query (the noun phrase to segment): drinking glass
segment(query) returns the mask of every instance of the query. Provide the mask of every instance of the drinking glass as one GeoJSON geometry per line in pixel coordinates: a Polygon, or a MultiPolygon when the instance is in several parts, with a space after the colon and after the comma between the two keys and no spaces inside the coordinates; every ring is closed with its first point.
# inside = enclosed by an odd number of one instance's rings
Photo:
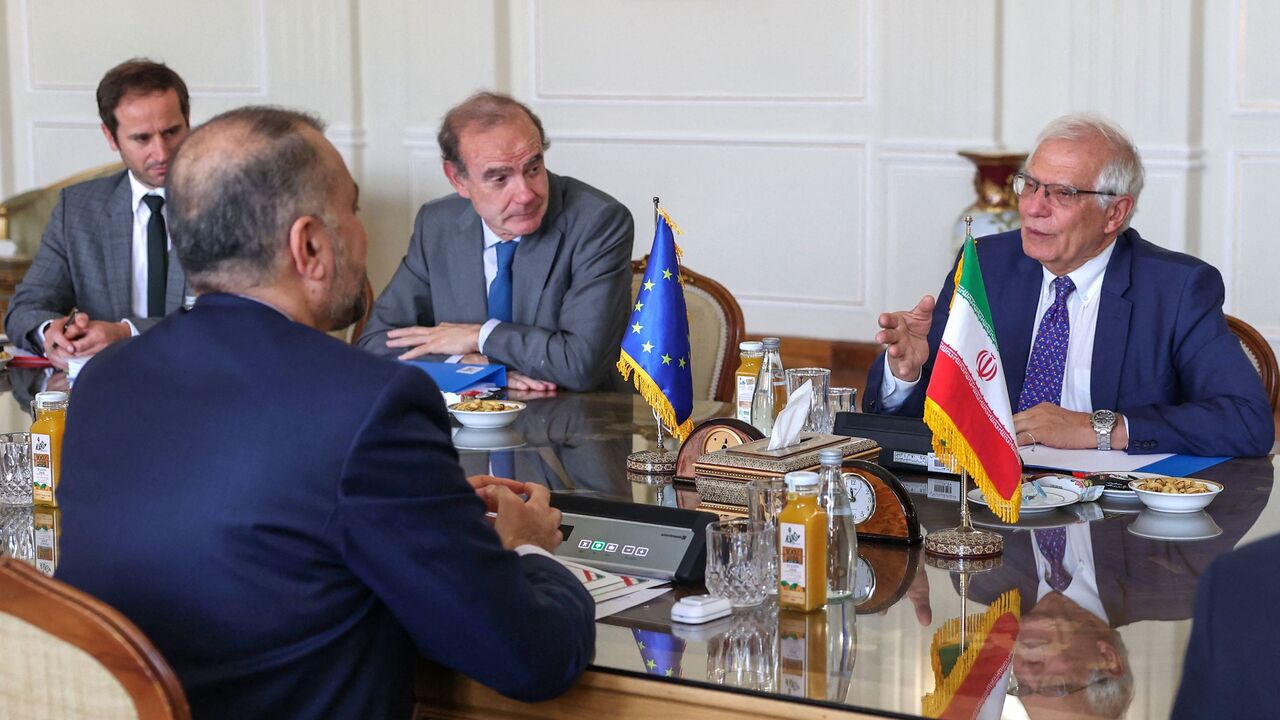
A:
{"type": "Polygon", "coordinates": [[[33,507],[11,506],[0,506],[0,557],[7,556],[33,564],[35,560],[34,531],[34,511],[33,507]]]}
{"type": "Polygon", "coordinates": [[[765,524],[768,536],[767,561],[766,559],[767,592],[772,595],[777,593],[779,579],[778,548],[778,530],[777,519],[786,503],[787,490],[785,482],[779,475],[768,477],[758,477],[752,480],[749,486],[748,502],[749,520],[765,524]]]}
{"type": "Polygon", "coordinates": [[[812,431],[825,432],[824,427],[827,415],[827,398],[830,381],[830,369],[807,367],[787,369],[785,372],[789,397],[806,382],[811,382],[813,390],[813,399],[808,416],[802,428],[803,431],[812,431]]]}
{"type": "Polygon", "coordinates": [[[846,387],[830,387],[827,393],[828,407],[824,432],[831,433],[838,412],[856,412],[856,402],[857,392],[856,388],[846,387]]]}
{"type": "Polygon", "coordinates": [[[23,432],[0,434],[0,505],[9,505],[28,506],[32,505],[32,470],[30,454],[30,434],[23,432]]]}
{"type": "Polygon", "coordinates": [[[737,611],[731,616],[732,624],[730,630],[708,641],[707,656],[708,679],[718,684],[760,691],[774,691],[778,627],[776,606],[766,602],[757,607],[737,611]]]}
{"type": "Polygon", "coordinates": [[[769,545],[768,529],[763,523],[742,519],[710,523],[707,527],[707,554],[705,580],[710,595],[728,599],[733,607],[748,607],[760,604],[765,598],[768,583],[767,564],[769,545]]]}

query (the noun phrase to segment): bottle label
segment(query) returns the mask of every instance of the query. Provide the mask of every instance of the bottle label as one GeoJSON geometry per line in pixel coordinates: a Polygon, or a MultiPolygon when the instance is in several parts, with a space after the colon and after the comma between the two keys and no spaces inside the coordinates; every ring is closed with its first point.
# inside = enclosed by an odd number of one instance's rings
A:
{"type": "Polygon", "coordinates": [[[31,447],[33,494],[33,502],[42,503],[53,503],[53,476],[51,442],[50,436],[46,434],[31,434],[31,447]]]}
{"type": "Polygon", "coordinates": [[[36,555],[36,566],[38,570],[47,576],[52,577],[56,568],[57,560],[57,534],[52,515],[37,513],[33,532],[36,555]]]}
{"type": "Polygon", "coordinates": [[[780,579],[779,602],[803,606],[806,601],[806,560],[805,553],[806,529],[803,524],[793,523],[780,523],[780,579]]]}
{"type": "Polygon", "coordinates": [[[751,375],[738,375],[736,393],[736,418],[747,423],[751,422],[752,405],[756,383],[756,377],[751,375]]]}

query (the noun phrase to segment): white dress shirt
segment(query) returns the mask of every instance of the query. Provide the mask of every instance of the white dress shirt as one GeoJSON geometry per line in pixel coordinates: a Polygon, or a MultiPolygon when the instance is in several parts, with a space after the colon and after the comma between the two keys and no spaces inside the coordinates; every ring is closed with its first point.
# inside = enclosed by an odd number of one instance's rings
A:
{"type": "MultiPolygon", "coordinates": [[[[1071,582],[1062,594],[1109,625],[1109,619],[1102,603],[1097,585],[1096,570],[1093,556],[1089,523],[1076,523],[1066,527],[1066,539],[1062,566],[1071,576],[1071,582]]],[[[1037,602],[1053,590],[1048,580],[1051,571],[1050,564],[1044,557],[1033,535],[1031,540],[1034,553],[1038,581],[1037,602]]]]}
{"type": "MultiPolygon", "coordinates": [[[[492,231],[486,223],[482,221],[483,239],[484,249],[482,254],[484,267],[486,297],[497,273],[497,255],[496,246],[504,241],[492,231]]],[[[483,323],[479,332],[478,345],[479,352],[483,354],[485,342],[493,330],[501,321],[497,319],[491,318],[483,323]]],[[[452,355],[445,362],[457,363],[462,359],[463,355],[452,355]]],[[[518,243],[522,237],[513,238],[510,242],[518,243]]]]}
{"type": "MultiPolygon", "coordinates": [[[[143,200],[144,195],[157,195],[164,198],[166,193],[163,187],[149,188],[136,179],[131,171],[128,174],[132,192],[133,221],[131,306],[135,315],[144,318],[148,316],[148,246],[147,227],[151,217],[151,210],[143,200]]],[[[168,229],[168,208],[167,203],[161,209],[166,222],[166,233],[168,229]]],[[[167,236],[166,254],[172,246],[171,236],[167,236]]],[[[137,334],[136,328],[132,331],[137,334]]]]}
{"type": "MultiPolygon", "coordinates": [[[[1102,252],[1068,275],[1077,288],[1066,298],[1070,329],[1060,406],[1067,410],[1092,413],[1091,386],[1091,365],[1101,291],[1107,265],[1115,247],[1114,242],[1102,252]]],[[[882,404],[887,411],[895,410],[903,404],[919,380],[909,383],[898,379],[891,372],[887,353],[881,389],[882,404]]],[[[1042,318],[1054,301],[1055,293],[1052,283],[1057,278],[1047,269],[1042,267],[1042,285],[1034,323],[1031,350],[1042,318]]]]}

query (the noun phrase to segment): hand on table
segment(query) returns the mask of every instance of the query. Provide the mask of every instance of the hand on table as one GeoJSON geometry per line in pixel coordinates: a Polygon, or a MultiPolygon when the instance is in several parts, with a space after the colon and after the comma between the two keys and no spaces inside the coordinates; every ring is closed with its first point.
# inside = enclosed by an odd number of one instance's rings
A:
{"type": "MultiPolygon", "coordinates": [[[[1046,402],[1014,415],[1013,419],[1017,442],[1020,446],[1039,444],[1049,447],[1067,449],[1097,449],[1097,435],[1091,425],[1091,413],[1066,410],[1054,404],[1046,402]]],[[[1111,445],[1114,450],[1127,448],[1127,433],[1122,416],[1117,413],[1117,421],[1111,433],[1111,445]]]]}
{"type": "Polygon", "coordinates": [[[928,335],[936,299],[926,294],[914,308],[908,311],[882,313],[877,320],[882,329],[875,336],[876,342],[885,346],[891,373],[897,378],[906,382],[914,382],[920,378],[921,369],[929,357],[928,335]]]}
{"type": "Polygon", "coordinates": [[[50,323],[45,332],[44,341],[45,355],[56,368],[66,369],[68,359],[72,357],[87,357],[95,354],[114,342],[130,337],[132,333],[126,322],[111,322],[91,320],[89,316],[82,312],[77,312],[70,318],[57,318],[50,323]]]}
{"type": "Polygon", "coordinates": [[[390,330],[387,334],[387,348],[411,348],[397,357],[402,360],[413,359],[427,354],[464,355],[478,352],[480,324],[464,324],[443,323],[433,327],[414,326],[390,330]]]}
{"type": "Polygon", "coordinates": [[[472,475],[467,478],[467,482],[474,488],[477,494],[485,503],[487,512],[496,512],[498,508],[495,500],[491,498],[487,489],[492,486],[505,487],[518,494],[525,492],[524,483],[511,479],[488,475],[472,475]]]}
{"type": "Polygon", "coordinates": [[[504,484],[491,484],[483,490],[498,508],[494,526],[504,547],[510,550],[524,544],[532,544],[553,553],[564,538],[559,528],[562,518],[561,511],[549,506],[550,492],[545,486],[524,482],[522,492],[528,496],[528,501],[523,500],[504,484]]]}
{"type": "MultiPolygon", "coordinates": [[[[539,393],[548,393],[553,392],[557,389],[557,385],[551,382],[535,379],[518,372],[512,371],[507,371],[507,386],[509,390],[539,393]]],[[[510,399],[519,399],[514,397],[510,399]]]]}

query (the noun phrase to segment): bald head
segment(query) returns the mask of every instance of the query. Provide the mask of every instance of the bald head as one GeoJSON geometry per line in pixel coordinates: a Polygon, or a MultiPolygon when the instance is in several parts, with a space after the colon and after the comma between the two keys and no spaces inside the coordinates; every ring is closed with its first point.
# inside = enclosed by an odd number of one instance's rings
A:
{"type": "Polygon", "coordinates": [[[323,124],[311,115],[269,107],[247,107],[220,114],[195,130],[177,151],[166,181],[171,233],[179,258],[191,284],[199,292],[223,291],[237,292],[271,282],[286,251],[289,229],[294,220],[303,215],[328,216],[327,207],[337,173],[324,153],[323,124]]]}

